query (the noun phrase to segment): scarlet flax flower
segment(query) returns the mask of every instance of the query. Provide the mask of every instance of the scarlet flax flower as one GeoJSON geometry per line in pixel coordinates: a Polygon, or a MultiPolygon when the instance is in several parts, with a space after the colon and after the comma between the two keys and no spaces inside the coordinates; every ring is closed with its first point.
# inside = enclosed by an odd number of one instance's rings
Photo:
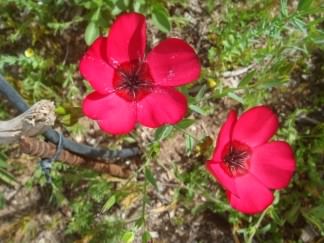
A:
{"type": "Polygon", "coordinates": [[[124,134],[129,132],[135,127],[136,123],[140,123],[148,127],[155,128],[165,124],[174,124],[178,122],[185,116],[187,109],[187,100],[185,96],[177,91],[175,87],[186,84],[198,79],[201,67],[197,56],[194,51],[185,41],[175,38],[167,38],[154,47],[149,54],[145,56],[146,42],[146,24],[144,15],[136,13],[127,13],[119,16],[111,27],[108,37],[98,37],[80,61],[80,71],[84,78],[88,81],[95,91],[86,96],[83,103],[83,111],[85,115],[97,121],[102,130],[114,134],[124,134]]]}
{"type": "Polygon", "coordinates": [[[274,198],[272,189],[280,189],[286,187],[289,183],[295,170],[296,165],[293,152],[289,144],[283,141],[269,141],[276,132],[278,128],[278,118],[267,106],[257,106],[245,112],[238,119],[236,112],[231,111],[228,116],[227,121],[223,124],[219,133],[212,159],[207,162],[206,166],[208,170],[226,190],[226,194],[231,206],[241,212],[249,214],[260,213],[272,203],[274,198]]]}

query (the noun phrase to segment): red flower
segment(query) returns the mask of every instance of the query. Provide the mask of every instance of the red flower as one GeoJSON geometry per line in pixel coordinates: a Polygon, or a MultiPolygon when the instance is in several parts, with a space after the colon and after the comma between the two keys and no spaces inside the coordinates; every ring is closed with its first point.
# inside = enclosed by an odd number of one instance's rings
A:
{"type": "Polygon", "coordinates": [[[146,24],[144,15],[134,13],[127,13],[118,17],[111,27],[108,37],[99,37],[86,52],[80,63],[80,72],[89,82],[95,91],[91,93],[83,100],[83,111],[85,115],[97,121],[102,130],[115,134],[122,134],[130,132],[138,122],[145,126],[154,128],[166,124],[174,124],[178,122],[185,116],[187,109],[187,101],[185,96],[177,91],[175,87],[189,83],[199,78],[200,72],[200,64],[197,56],[192,48],[181,39],[169,38],[159,44],[145,57],[146,37],[146,24]]]}
{"type": "Polygon", "coordinates": [[[251,109],[242,114],[238,120],[236,112],[232,111],[229,114],[227,120],[223,125],[218,136],[216,147],[211,160],[207,161],[206,167],[209,171],[219,182],[226,190],[227,197],[232,207],[244,213],[253,214],[261,212],[273,202],[273,193],[270,189],[280,189],[285,187],[289,184],[295,169],[295,161],[292,149],[285,141],[277,141],[269,142],[269,139],[275,134],[278,127],[278,120],[276,115],[267,106],[259,106],[251,109]]]}

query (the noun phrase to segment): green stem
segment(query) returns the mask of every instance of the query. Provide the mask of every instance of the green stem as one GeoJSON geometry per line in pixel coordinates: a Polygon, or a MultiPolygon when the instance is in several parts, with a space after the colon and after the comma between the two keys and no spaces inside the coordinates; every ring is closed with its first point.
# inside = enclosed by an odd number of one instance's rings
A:
{"type": "Polygon", "coordinates": [[[147,185],[147,181],[145,178],[143,189],[143,195],[142,210],[142,216],[143,222],[144,232],[146,229],[146,219],[145,215],[146,205],[146,199],[147,185]]]}
{"type": "Polygon", "coordinates": [[[247,243],[252,243],[254,236],[262,221],[268,211],[270,207],[267,208],[267,209],[263,211],[256,224],[254,225],[253,230],[249,237],[247,241],[247,243]]]}

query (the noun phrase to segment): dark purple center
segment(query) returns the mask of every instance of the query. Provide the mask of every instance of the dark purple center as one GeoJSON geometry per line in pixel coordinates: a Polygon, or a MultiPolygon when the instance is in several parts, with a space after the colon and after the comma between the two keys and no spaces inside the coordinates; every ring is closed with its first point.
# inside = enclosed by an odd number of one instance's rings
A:
{"type": "Polygon", "coordinates": [[[244,174],[248,171],[250,156],[251,158],[251,151],[250,147],[245,144],[241,143],[237,141],[232,141],[226,145],[223,151],[222,156],[222,162],[221,164],[226,173],[232,177],[239,176],[244,174]]]}
{"type": "Polygon", "coordinates": [[[117,67],[115,73],[113,81],[113,85],[116,93],[121,97],[128,101],[138,101],[142,99],[152,91],[153,83],[154,82],[149,70],[149,66],[146,63],[137,61],[127,62],[122,64],[117,67]]]}

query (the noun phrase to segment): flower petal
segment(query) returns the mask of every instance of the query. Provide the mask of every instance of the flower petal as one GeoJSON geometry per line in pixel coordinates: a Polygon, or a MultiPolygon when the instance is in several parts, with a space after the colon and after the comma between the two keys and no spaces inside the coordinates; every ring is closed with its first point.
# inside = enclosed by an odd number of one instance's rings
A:
{"type": "Polygon", "coordinates": [[[223,169],[218,162],[212,160],[208,160],[206,164],[206,168],[225,189],[236,195],[237,195],[236,183],[235,182],[235,177],[230,177],[223,169]]]}
{"type": "Polygon", "coordinates": [[[235,111],[230,111],[230,113],[228,115],[227,120],[223,124],[218,135],[216,146],[216,147],[213,154],[213,160],[216,161],[221,161],[222,159],[222,153],[225,145],[229,143],[231,139],[232,135],[232,131],[234,126],[237,119],[237,115],[235,111]]]}
{"type": "Polygon", "coordinates": [[[107,95],[103,95],[96,92],[92,92],[86,97],[83,102],[83,111],[85,115],[97,121],[100,127],[105,131],[109,133],[116,134],[124,134],[130,132],[134,127],[136,123],[136,107],[135,103],[128,102],[114,93],[107,95]]]}
{"type": "Polygon", "coordinates": [[[102,37],[96,38],[96,40],[87,51],[80,61],[80,67],[79,65],[80,72],[83,76],[91,85],[96,91],[101,93],[106,94],[113,91],[113,87],[112,82],[114,74],[114,69],[106,62],[105,55],[106,38],[102,37]]]}
{"type": "Polygon", "coordinates": [[[88,55],[93,57],[94,58],[102,59],[103,61],[107,62],[108,60],[106,56],[107,50],[107,38],[101,36],[97,38],[88,49],[86,53],[88,55]]]}
{"type": "Polygon", "coordinates": [[[236,140],[242,143],[244,143],[252,147],[260,145],[268,141],[275,133],[278,127],[278,121],[277,116],[269,107],[265,106],[257,106],[243,113],[239,118],[236,124],[233,129],[232,140],[236,140]]]}
{"type": "Polygon", "coordinates": [[[179,92],[173,88],[161,87],[154,87],[151,93],[146,96],[138,102],[137,109],[138,117],[138,121],[144,125],[153,128],[155,128],[165,124],[175,124],[181,120],[185,116],[187,109],[187,102],[186,97],[179,92]]]}
{"type": "Polygon", "coordinates": [[[201,68],[199,60],[193,48],[184,41],[180,39],[172,38],[168,38],[157,45],[149,54],[147,58],[151,73],[156,83],[160,85],[167,86],[177,86],[186,84],[191,82],[199,78],[201,68]]]}
{"type": "Polygon", "coordinates": [[[145,18],[143,15],[136,13],[127,13],[119,16],[112,25],[108,36],[107,55],[110,64],[114,67],[125,62],[133,60],[143,59],[145,51],[146,43],[146,25],[145,18]]]}
{"type": "Polygon", "coordinates": [[[247,174],[243,176],[236,177],[236,184],[238,193],[237,196],[230,192],[227,192],[227,197],[232,207],[239,211],[243,213],[250,214],[254,214],[259,213],[266,209],[273,201],[274,197],[272,192],[257,180],[252,174],[247,174]]]}
{"type": "Polygon", "coordinates": [[[285,142],[278,141],[259,146],[253,149],[249,171],[264,184],[268,187],[274,189],[278,189],[286,187],[289,183],[292,177],[295,170],[296,166],[294,155],[290,145],[285,142]]]}

